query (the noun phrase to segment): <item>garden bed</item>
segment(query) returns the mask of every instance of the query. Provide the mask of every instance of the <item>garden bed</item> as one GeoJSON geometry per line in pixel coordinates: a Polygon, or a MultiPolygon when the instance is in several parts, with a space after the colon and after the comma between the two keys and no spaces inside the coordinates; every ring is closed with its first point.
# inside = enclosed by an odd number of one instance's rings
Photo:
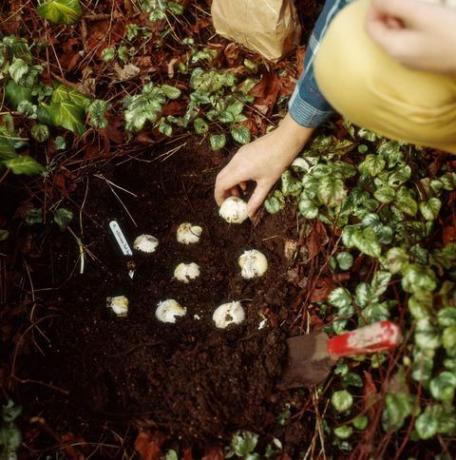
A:
{"type": "Polygon", "coordinates": [[[292,212],[260,216],[256,224],[229,225],[220,218],[213,197],[213,186],[220,159],[203,147],[187,142],[186,146],[166,159],[155,154],[122,161],[82,181],[74,196],[79,208],[83,242],[86,247],[84,274],[80,274],[79,247],[68,232],[52,239],[48,253],[52,259],[44,260],[34,268],[35,288],[51,317],[39,325],[47,340],[39,340],[44,356],[37,351],[27,356],[21,364],[28,379],[43,383],[27,385],[29,393],[22,402],[33,413],[41,413],[50,425],[94,441],[96,430],[105,423],[126,427],[132,421],[142,419],[147,425],[189,445],[207,445],[217,440],[228,441],[236,429],[249,429],[265,434],[278,427],[277,418],[285,404],[275,385],[280,377],[286,354],[288,308],[296,298],[297,290],[287,282],[289,261],[284,252],[285,242],[296,238],[296,218],[292,212]],[[151,233],[161,241],[155,253],[134,256],[136,271],[133,280],[128,277],[127,261],[118,252],[107,226],[111,219],[118,219],[131,242],[140,233],[151,233]],[[255,280],[243,280],[236,260],[244,249],[260,249],[268,258],[269,268],[265,276],[255,280]],[[216,329],[211,314],[220,303],[240,300],[246,311],[246,322],[224,330],[216,329]],[[187,315],[173,324],[161,324],[154,315],[157,302],[172,297],[187,308],[187,315]],[[176,242],[176,227],[185,220],[201,226],[203,230],[200,244],[185,246],[176,242]],[[202,276],[186,285],[173,279],[174,267],[181,262],[197,262],[202,276]],[[106,298],[115,295],[126,295],[130,301],[128,317],[119,319],[106,305],[106,298]]]}

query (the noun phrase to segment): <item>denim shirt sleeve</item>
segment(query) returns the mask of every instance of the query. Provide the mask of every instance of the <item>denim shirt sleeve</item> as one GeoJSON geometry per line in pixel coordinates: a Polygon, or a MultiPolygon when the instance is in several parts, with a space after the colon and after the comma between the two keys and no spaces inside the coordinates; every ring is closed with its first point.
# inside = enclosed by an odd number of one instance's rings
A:
{"type": "Polygon", "coordinates": [[[300,78],[290,99],[288,109],[291,116],[298,124],[310,128],[319,126],[322,123],[334,113],[333,109],[321,93],[316,82],[314,73],[313,62],[321,41],[329,25],[338,12],[348,4],[351,0],[326,0],[325,4],[322,11],[319,16],[309,41],[304,62],[304,70],[300,78]]]}

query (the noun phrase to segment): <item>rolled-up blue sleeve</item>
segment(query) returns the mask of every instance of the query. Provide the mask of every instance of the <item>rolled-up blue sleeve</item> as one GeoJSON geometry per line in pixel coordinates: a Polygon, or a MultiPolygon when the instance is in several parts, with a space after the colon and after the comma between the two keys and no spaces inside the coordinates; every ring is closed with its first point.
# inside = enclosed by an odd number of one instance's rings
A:
{"type": "Polygon", "coordinates": [[[348,4],[351,0],[327,0],[311,34],[306,52],[303,72],[290,99],[288,108],[290,116],[299,124],[306,127],[317,127],[331,116],[335,112],[331,106],[321,93],[316,82],[314,73],[313,62],[321,41],[329,25],[338,12],[348,4]]]}

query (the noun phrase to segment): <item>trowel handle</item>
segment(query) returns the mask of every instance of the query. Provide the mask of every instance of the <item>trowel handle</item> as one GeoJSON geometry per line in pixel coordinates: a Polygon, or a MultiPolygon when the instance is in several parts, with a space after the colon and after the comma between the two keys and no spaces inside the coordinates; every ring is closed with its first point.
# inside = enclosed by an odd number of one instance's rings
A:
{"type": "Polygon", "coordinates": [[[401,342],[402,338],[401,331],[397,325],[387,320],[377,322],[367,326],[330,338],[327,344],[329,354],[336,358],[341,357],[352,356],[394,349],[401,342]]]}

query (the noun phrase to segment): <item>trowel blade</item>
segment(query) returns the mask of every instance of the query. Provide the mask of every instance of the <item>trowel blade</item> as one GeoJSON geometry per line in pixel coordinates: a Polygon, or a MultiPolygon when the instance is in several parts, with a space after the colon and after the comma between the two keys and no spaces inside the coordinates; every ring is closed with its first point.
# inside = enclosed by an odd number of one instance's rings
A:
{"type": "Polygon", "coordinates": [[[309,387],[321,383],[327,377],[336,361],[330,357],[327,346],[328,337],[325,333],[319,332],[294,337],[287,339],[288,353],[288,359],[283,373],[282,380],[278,386],[281,389],[287,389],[303,387],[309,387]]]}

